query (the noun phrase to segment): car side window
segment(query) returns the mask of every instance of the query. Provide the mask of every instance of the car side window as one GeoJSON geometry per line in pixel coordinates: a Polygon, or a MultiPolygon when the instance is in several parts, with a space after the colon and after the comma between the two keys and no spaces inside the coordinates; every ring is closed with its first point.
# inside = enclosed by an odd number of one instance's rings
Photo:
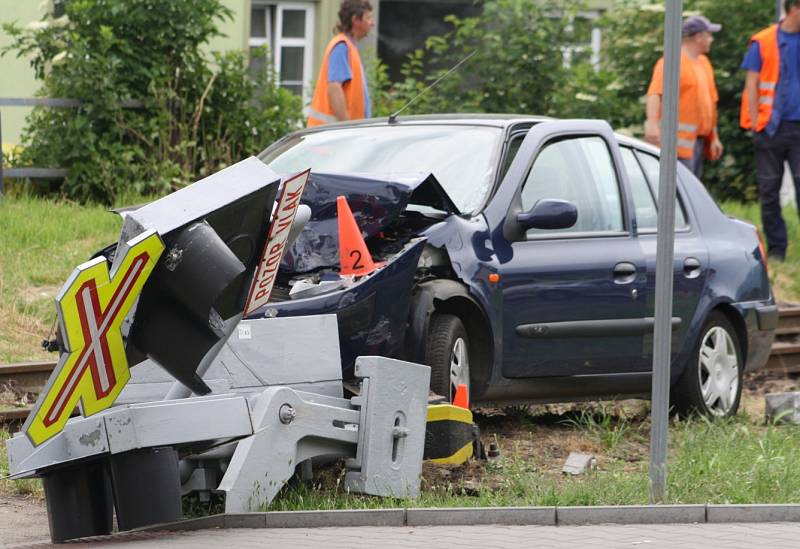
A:
{"type": "Polygon", "coordinates": [[[571,228],[555,230],[531,229],[527,231],[527,237],[565,233],[618,232],[624,230],[620,192],[612,157],[604,140],[599,137],[580,137],[559,140],[547,144],[539,153],[522,188],[521,197],[523,211],[529,211],[540,199],[560,199],[569,201],[576,206],[578,213],[577,223],[571,228]]]}
{"type": "Polygon", "coordinates": [[[635,208],[635,213],[639,230],[653,230],[657,228],[657,210],[655,201],[644,173],[632,150],[625,147],[620,148],[621,153],[624,165],[631,187],[635,208]]]}
{"type": "MultiPolygon", "coordinates": [[[[656,201],[658,200],[660,175],[660,170],[659,159],[655,156],[637,151],[636,156],[640,161],[656,201]]],[[[676,230],[688,227],[684,210],[678,196],[676,194],[675,217],[675,226],[676,230]]]]}

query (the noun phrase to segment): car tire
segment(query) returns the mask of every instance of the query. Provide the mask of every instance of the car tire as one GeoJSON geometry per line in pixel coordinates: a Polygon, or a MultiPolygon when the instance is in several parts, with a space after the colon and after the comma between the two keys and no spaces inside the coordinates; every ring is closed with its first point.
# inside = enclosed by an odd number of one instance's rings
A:
{"type": "Polygon", "coordinates": [[[457,316],[449,314],[434,314],[430,321],[426,349],[426,362],[431,368],[430,388],[433,392],[446,398],[452,403],[458,383],[467,385],[468,392],[470,387],[469,374],[469,339],[463,323],[457,316]]]}
{"type": "Polygon", "coordinates": [[[736,414],[740,403],[744,365],[738,336],[731,322],[720,311],[713,311],[706,321],[687,365],[673,391],[673,400],[677,413],[684,417],[694,414],[698,414],[713,418],[721,418],[730,417],[736,414]]]}

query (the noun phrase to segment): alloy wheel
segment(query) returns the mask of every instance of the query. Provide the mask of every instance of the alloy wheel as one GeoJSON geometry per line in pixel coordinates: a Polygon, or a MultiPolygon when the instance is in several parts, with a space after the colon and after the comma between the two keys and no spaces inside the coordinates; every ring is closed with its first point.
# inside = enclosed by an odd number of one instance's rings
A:
{"type": "Polygon", "coordinates": [[[698,373],[702,397],[710,413],[716,416],[724,416],[728,414],[735,403],[740,381],[739,363],[734,341],[728,331],[719,326],[715,326],[706,333],[699,350],[698,373]]]}

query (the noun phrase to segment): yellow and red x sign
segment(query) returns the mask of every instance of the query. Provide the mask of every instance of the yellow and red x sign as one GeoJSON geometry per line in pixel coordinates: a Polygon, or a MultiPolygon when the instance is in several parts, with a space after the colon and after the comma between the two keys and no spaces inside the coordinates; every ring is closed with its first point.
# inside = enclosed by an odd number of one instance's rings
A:
{"type": "Polygon", "coordinates": [[[80,403],[82,415],[89,416],[111,406],[129,379],[130,374],[121,331],[122,324],[138,297],[164,249],[161,239],[155,231],[148,231],[129,241],[125,256],[111,274],[105,258],[99,257],[78,266],[56,298],[60,323],[66,351],[62,353],[58,364],[22,429],[36,447],[63,430],[73,409],[80,403]]]}

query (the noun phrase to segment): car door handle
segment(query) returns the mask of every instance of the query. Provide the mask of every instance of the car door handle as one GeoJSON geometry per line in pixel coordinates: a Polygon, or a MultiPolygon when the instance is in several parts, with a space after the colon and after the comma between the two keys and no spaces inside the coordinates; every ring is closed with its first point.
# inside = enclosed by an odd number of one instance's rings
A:
{"type": "Polygon", "coordinates": [[[627,262],[622,262],[615,265],[613,272],[614,282],[618,284],[628,284],[634,281],[636,277],[637,269],[634,264],[627,262]]]}
{"type": "Polygon", "coordinates": [[[687,278],[697,278],[701,273],[701,264],[699,260],[693,257],[689,257],[684,260],[684,276],[687,278]]]}

